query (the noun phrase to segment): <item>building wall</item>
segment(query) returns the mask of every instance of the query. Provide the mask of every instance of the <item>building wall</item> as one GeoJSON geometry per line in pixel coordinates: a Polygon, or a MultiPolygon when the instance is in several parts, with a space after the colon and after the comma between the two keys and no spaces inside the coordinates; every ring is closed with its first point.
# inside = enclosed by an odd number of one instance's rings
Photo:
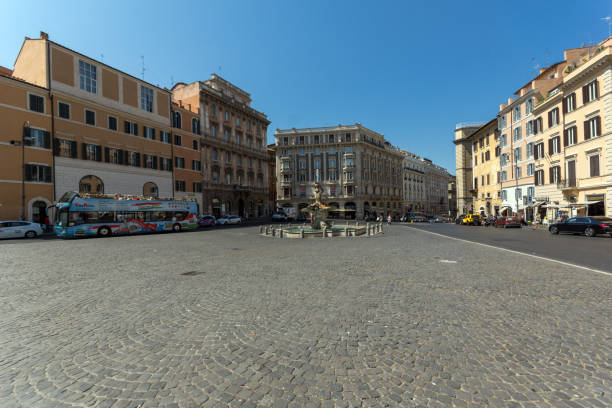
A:
{"type": "Polygon", "coordinates": [[[26,164],[35,164],[52,168],[52,152],[51,148],[28,146],[21,147],[11,143],[12,140],[21,143],[24,133],[24,128],[28,127],[51,133],[51,119],[49,113],[50,102],[47,90],[0,74],[0,158],[0,219],[19,219],[22,215],[29,220],[33,220],[32,202],[39,200],[49,204],[53,204],[53,177],[49,182],[29,181],[23,182],[22,153],[26,164]],[[44,113],[40,113],[30,110],[29,99],[30,94],[41,96],[44,101],[44,113]],[[25,192],[25,207],[22,203],[22,185],[25,192]]]}
{"type": "Polygon", "coordinates": [[[497,120],[492,120],[469,137],[471,145],[472,153],[472,182],[474,211],[484,216],[499,215],[501,208],[500,188],[499,177],[500,166],[499,155],[499,138],[497,134],[497,120]]]}
{"type": "Polygon", "coordinates": [[[474,205],[471,192],[473,183],[472,172],[472,161],[471,142],[469,138],[472,134],[482,126],[482,124],[472,125],[474,124],[457,124],[455,131],[455,141],[454,139],[456,158],[456,172],[457,210],[458,214],[465,214],[474,212],[474,205]]]}

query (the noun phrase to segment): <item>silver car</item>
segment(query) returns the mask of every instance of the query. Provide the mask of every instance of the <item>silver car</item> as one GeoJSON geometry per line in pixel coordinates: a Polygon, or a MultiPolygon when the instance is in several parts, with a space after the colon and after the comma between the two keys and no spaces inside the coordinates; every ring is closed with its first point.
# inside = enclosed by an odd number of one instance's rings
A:
{"type": "Polygon", "coordinates": [[[43,235],[43,231],[40,225],[41,224],[24,221],[0,221],[0,238],[34,238],[39,235],[43,235]]]}

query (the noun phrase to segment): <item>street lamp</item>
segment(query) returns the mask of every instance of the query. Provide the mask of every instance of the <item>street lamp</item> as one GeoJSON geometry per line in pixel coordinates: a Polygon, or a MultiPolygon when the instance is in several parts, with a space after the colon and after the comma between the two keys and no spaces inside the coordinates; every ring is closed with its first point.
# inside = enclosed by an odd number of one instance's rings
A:
{"type": "Polygon", "coordinates": [[[21,146],[22,156],[22,198],[22,204],[21,219],[25,221],[25,143],[31,141],[31,134],[30,121],[25,121],[23,128],[23,132],[21,140],[11,140],[10,144],[14,146],[21,146]]]}

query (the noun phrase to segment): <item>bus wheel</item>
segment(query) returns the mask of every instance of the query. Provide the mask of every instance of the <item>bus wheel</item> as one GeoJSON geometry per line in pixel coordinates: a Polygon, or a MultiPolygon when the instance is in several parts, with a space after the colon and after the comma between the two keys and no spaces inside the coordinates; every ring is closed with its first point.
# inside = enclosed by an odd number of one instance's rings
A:
{"type": "Polygon", "coordinates": [[[98,229],[98,236],[101,237],[107,237],[111,236],[112,232],[109,227],[103,227],[98,229]]]}
{"type": "Polygon", "coordinates": [[[181,230],[181,225],[177,223],[176,222],[173,226],[173,231],[176,232],[180,232],[181,230]]]}

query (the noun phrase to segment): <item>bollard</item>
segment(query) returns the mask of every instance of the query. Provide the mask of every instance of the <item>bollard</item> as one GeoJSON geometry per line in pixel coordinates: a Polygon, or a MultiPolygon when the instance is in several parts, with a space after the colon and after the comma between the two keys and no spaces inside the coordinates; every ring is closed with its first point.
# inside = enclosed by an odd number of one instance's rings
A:
{"type": "Polygon", "coordinates": [[[348,228],[349,227],[345,226],[344,231],[345,237],[349,236],[348,233],[348,228]]]}
{"type": "Polygon", "coordinates": [[[272,229],[272,236],[275,237],[276,235],[276,231],[273,227],[272,229]]]}
{"type": "Polygon", "coordinates": [[[304,230],[302,229],[301,228],[300,233],[301,238],[304,238],[304,230]]]}
{"type": "Polygon", "coordinates": [[[259,234],[263,234],[263,226],[260,226],[259,229],[259,234]]]}

